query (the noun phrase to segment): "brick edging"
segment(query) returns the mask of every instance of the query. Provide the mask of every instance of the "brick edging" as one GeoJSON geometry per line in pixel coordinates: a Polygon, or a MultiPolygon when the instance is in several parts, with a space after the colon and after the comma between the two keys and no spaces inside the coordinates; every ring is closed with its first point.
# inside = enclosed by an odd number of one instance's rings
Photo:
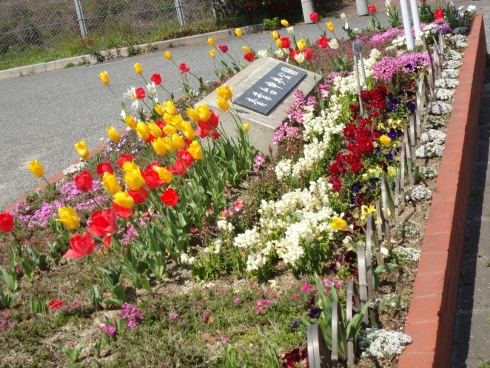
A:
{"type": "Polygon", "coordinates": [[[398,368],[421,368],[432,367],[441,368],[450,366],[457,304],[460,269],[465,237],[465,227],[471,189],[474,155],[478,129],[478,122],[486,65],[486,46],[482,14],[478,13],[473,20],[460,73],[446,138],[445,148],[441,162],[422,248],[421,256],[414,286],[405,332],[414,341],[406,347],[399,360],[398,368]]]}

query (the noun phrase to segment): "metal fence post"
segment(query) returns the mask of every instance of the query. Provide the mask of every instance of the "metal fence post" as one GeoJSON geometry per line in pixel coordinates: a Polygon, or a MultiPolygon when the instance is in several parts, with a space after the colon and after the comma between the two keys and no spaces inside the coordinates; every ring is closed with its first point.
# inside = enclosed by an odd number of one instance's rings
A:
{"type": "Polygon", "coordinates": [[[87,36],[87,32],[85,22],[81,5],[79,0],[74,0],[75,5],[77,13],[78,20],[80,28],[81,35],[84,40],[87,36]]]}
{"type": "Polygon", "coordinates": [[[183,26],[185,26],[185,20],[183,15],[181,1],[179,0],[174,0],[175,4],[175,6],[177,13],[180,25],[183,26]]]}

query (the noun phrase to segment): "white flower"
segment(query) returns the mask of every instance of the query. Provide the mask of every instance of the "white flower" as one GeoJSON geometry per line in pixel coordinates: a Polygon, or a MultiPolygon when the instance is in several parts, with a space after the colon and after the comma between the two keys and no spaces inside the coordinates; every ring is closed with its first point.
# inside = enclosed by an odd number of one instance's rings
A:
{"type": "Polygon", "coordinates": [[[284,52],[282,48],[280,48],[274,51],[274,52],[277,57],[282,58],[284,57],[284,52]]]}
{"type": "Polygon", "coordinates": [[[334,49],[338,49],[339,45],[338,40],[335,38],[331,38],[329,42],[329,44],[330,48],[334,49]]]}
{"type": "Polygon", "coordinates": [[[156,95],[157,91],[157,88],[155,83],[153,82],[149,82],[151,83],[148,83],[146,87],[147,87],[147,89],[152,95],[156,95]]]}
{"type": "Polygon", "coordinates": [[[341,19],[344,20],[346,19],[346,17],[345,13],[341,13],[340,16],[341,19]]]}
{"type": "Polygon", "coordinates": [[[386,8],[390,8],[391,6],[391,0],[386,0],[385,3],[386,8]]]}
{"type": "Polygon", "coordinates": [[[305,57],[303,53],[304,52],[300,52],[300,53],[295,54],[294,58],[296,62],[299,62],[297,63],[301,64],[305,61],[305,57]]]}
{"type": "Polygon", "coordinates": [[[261,49],[263,50],[259,50],[257,53],[258,57],[262,58],[267,57],[268,54],[266,49],[261,49]]]}
{"type": "Polygon", "coordinates": [[[289,34],[293,34],[294,32],[294,27],[292,26],[288,27],[287,26],[287,31],[289,34]]]}
{"type": "Polygon", "coordinates": [[[348,22],[345,22],[345,26],[344,27],[346,30],[349,29],[349,25],[348,22]]]}
{"type": "Polygon", "coordinates": [[[412,339],[407,335],[400,332],[383,330],[374,328],[368,328],[363,331],[359,339],[359,344],[362,351],[362,357],[375,357],[379,358],[388,357],[401,354],[404,348],[404,345],[411,343],[412,339]]]}
{"type": "Polygon", "coordinates": [[[124,95],[130,99],[132,100],[132,109],[137,109],[138,107],[138,100],[136,96],[136,91],[135,93],[136,88],[132,86],[124,95]]]}

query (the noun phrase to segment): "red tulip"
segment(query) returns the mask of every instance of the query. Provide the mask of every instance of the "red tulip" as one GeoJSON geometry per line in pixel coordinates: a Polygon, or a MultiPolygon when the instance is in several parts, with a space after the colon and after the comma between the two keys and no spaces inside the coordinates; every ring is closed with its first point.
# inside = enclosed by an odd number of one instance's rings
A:
{"type": "Polygon", "coordinates": [[[92,234],[96,236],[101,237],[111,235],[115,233],[117,228],[117,216],[116,212],[112,209],[105,210],[99,210],[91,214],[91,219],[89,225],[88,231],[92,234]]]}
{"type": "Polygon", "coordinates": [[[190,67],[184,63],[181,63],[179,66],[179,68],[182,74],[190,71],[190,67]]]}
{"type": "Polygon", "coordinates": [[[105,162],[98,164],[96,170],[98,174],[102,177],[103,177],[104,173],[107,172],[113,174],[113,169],[112,165],[108,162],[105,162]]]}
{"type": "Polygon", "coordinates": [[[312,59],[313,55],[313,50],[312,50],[309,48],[305,48],[303,51],[303,53],[305,57],[305,59],[309,61],[310,60],[312,59]]]}
{"type": "Polygon", "coordinates": [[[160,85],[162,83],[162,79],[160,74],[158,73],[156,73],[152,75],[150,79],[153,82],[157,85],[160,85]]]}
{"type": "Polygon", "coordinates": [[[187,168],[183,161],[182,162],[178,157],[174,163],[174,168],[176,172],[180,175],[184,175],[186,172],[187,168]]]}
{"type": "Polygon", "coordinates": [[[292,45],[291,44],[289,37],[285,37],[281,38],[282,49],[283,48],[288,48],[292,45]]]}
{"type": "Polygon", "coordinates": [[[86,193],[92,190],[93,180],[92,175],[86,170],[84,170],[81,174],[77,175],[74,175],[74,182],[78,190],[82,192],[82,193],[86,193]]]}
{"type": "Polygon", "coordinates": [[[245,54],[244,55],[244,59],[249,62],[253,62],[255,59],[255,54],[253,52],[249,52],[245,54]]]}
{"type": "Polygon", "coordinates": [[[171,207],[175,206],[178,202],[179,198],[176,191],[172,188],[168,188],[170,189],[165,190],[161,196],[160,197],[160,198],[164,204],[171,207]]]}
{"type": "Polygon", "coordinates": [[[141,87],[140,87],[135,90],[136,98],[140,100],[144,98],[145,98],[146,94],[143,88],[141,87]]]}
{"type": "Polygon", "coordinates": [[[142,187],[138,190],[129,190],[128,193],[134,200],[134,203],[137,204],[141,204],[145,202],[148,197],[148,194],[146,190],[142,187]]]}
{"type": "Polygon", "coordinates": [[[125,162],[132,162],[133,160],[133,158],[131,154],[124,154],[119,157],[116,162],[122,168],[125,162]]]}
{"type": "Polygon", "coordinates": [[[0,229],[1,231],[6,233],[12,231],[14,227],[14,221],[13,217],[10,213],[6,212],[4,213],[0,213],[0,229]]]}
{"type": "Polygon", "coordinates": [[[110,247],[112,236],[108,236],[104,238],[104,240],[103,244],[104,248],[109,249],[110,247]]]}
{"type": "Polygon", "coordinates": [[[158,173],[155,169],[155,167],[161,167],[160,163],[156,161],[148,165],[143,173],[143,177],[145,181],[146,186],[150,189],[155,189],[162,186],[166,185],[167,183],[160,179],[160,177],[158,173]]]}
{"type": "Polygon", "coordinates": [[[220,44],[218,47],[222,53],[227,53],[228,51],[228,46],[225,44],[220,44]]]}
{"type": "Polygon", "coordinates": [[[318,45],[321,49],[322,48],[326,49],[328,46],[328,41],[329,41],[327,37],[324,36],[322,37],[318,40],[318,45]]]}
{"type": "Polygon", "coordinates": [[[118,203],[112,202],[112,206],[118,216],[125,219],[131,217],[134,212],[134,208],[129,209],[117,204],[118,203]]]}
{"type": "Polygon", "coordinates": [[[60,307],[63,303],[63,301],[61,300],[51,300],[49,303],[49,309],[52,310],[53,310],[60,307]]]}
{"type": "Polygon", "coordinates": [[[317,23],[319,18],[317,13],[315,12],[313,13],[311,13],[310,16],[309,15],[311,21],[316,23],[316,21],[317,23]]]}
{"type": "Polygon", "coordinates": [[[435,19],[438,21],[442,20],[444,16],[443,10],[441,8],[437,8],[434,14],[435,19]]]}
{"type": "Polygon", "coordinates": [[[178,153],[178,159],[182,160],[184,165],[188,168],[192,166],[194,162],[194,158],[193,157],[188,151],[184,150],[179,150],[178,153]]]}
{"type": "Polygon", "coordinates": [[[70,241],[70,245],[71,249],[66,252],[65,257],[70,258],[78,258],[92,254],[94,250],[95,244],[94,240],[89,234],[85,233],[81,236],[77,233],[71,237],[70,241]]]}

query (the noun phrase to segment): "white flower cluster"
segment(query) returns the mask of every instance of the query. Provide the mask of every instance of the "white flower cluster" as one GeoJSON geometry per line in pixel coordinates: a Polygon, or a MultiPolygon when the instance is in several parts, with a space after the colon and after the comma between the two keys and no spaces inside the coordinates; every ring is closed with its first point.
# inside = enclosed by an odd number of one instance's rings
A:
{"type": "Polygon", "coordinates": [[[468,47],[467,40],[467,36],[462,35],[458,34],[454,34],[456,35],[450,35],[449,38],[452,42],[454,42],[456,48],[464,48],[468,47]]]}
{"type": "Polygon", "coordinates": [[[456,50],[451,49],[446,53],[445,58],[446,60],[461,61],[463,56],[462,57],[462,53],[457,52],[456,50]]]}
{"type": "MultiPolygon", "coordinates": [[[[406,36],[404,35],[402,36],[397,38],[392,41],[392,45],[396,47],[401,47],[405,45],[406,45],[406,36]]],[[[421,32],[422,34],[426,34],[425,32],[421,32]]]]}
{"type": "Polygon", "coordinates": [[[291,175],[291,170],[292,160],[288,159],[287,160],[283,160],[278,163],[275,169],[275,173],[277,178],[280,182],[285,177],[287,177],[291,175]]]}
{"type": "Polygon", "coordinates": [[[374,305],[375,309],[376,307],[382,310],[389,308],[396,308],[405,309],[409,306],[407,302],[402,300],[400,294],[387,294],[373,300],[374,305]]]}
{"type": "Polygon", "coordinates": [[[455,93],[453,90],[442,88],[437,88],[435,91],[435,95],[438,100],[444,100],[442,101],[450,100],[454,98],[455,93]]]}
{"type": "Polygon", "coordinates": [[[342,106],[338,101],[339,97],[335,95],[331,95],[329,102],[329,105],[327,109],[320,111],[318,116],[314,117],[313,107],[307,109],[307,113],[303,115],[303,119],[302,122],[304,127],[303,134],[303,138],[305,141],[309,141],[315,136],[322,136],[323,140],[328,142],[332,134],[339,133],[343,128],[342,124],[340,128],[336,122],[341,112],[342,106]]]}
{"type": "Polygon", "coordinates": [[[420,260],[420,256],[421,254],[420,250],[413,248],[401,246],[397,247],[393,249],[394,252],[399,254],[403,257],[408,261],[418,262],[420,260]]]}
{"type": "Polygon", "coordinates": [[[291,175],[296,178],[300,177],[302,173],[311,170],[314,164],[324,158],[326,151],[328,147],[328,142],[318,140],[318,138],[313,138],[313,140],[311,143],[304,145],[304,157],[300,158],[297,163],[293,164],[291,175]]]}
{"type": "Polygon", "coordinates": [[[432,198],[433,192],[429,189],[421,185],[417,185],[412,188],[412,189],[407,191],[406,200],[409,201],[419,201],[424,199],[428,200],[432,198]]]}
{"type": "Polygon", "coordinates": [[[421,158],[423,158],[442,157],[444,149],[444,146],[436,143],[434,142],[427,142],[427,143],[420,146],[416,151],[416,157],[421,158]]]}
{"type": "Polygon", "coordinates": [[[425,128],[430,129],[438,127],[441,127],[446,125],[446,119],[440,116],[434,115],[428,115],[425,119],[423,124],[425,128]]]}
{"type": "Polygon", "coordinates": [[[404,350],[404,346],[412,342],[412,339],[407,335],[400,332],[371,328],[367,328],[361,335],[359,339],[360,348],[363,350],[362,355],[364,357],[376,357],[378,358],[389,357],[395,354],[399,355],[404,350]]]}
{"type": "Polygon", "coordinates": [[[438,170],[434,168],[430,168],[426,166],[423,166],[419,167],[419,174],[425,178],[433,178],[438,176],[438,170]]]}
{"type": "Polygon", "coordinates": [[[446,136],[446,134],[438,130],[431,129],[421,134],[420,139],[421,142],[434,142],[442,146],[445,142],[446,136]]]}
{"type": "Polygon", "coordinates": [[[231,223],[226,221],[227,220],[219,220],[218,222],[217,220],[217,225],[218,229],[225,231],[232,232],[234,228],[234,227],[231,223]]]}
{"type": "Polygon", "coordinates": [[[74,174],[80,172],[85,168],[86,164],[87,163],[82,161],[77,164],[73,164],[71,165],[67,168],[63,170],[63,174],[66,175],[74,174]]]}
{"type": "Polygon", "coordinates": [[[461,61],[451,60],[447,60],[443,62],[443,68],[446,69],[456,69],[461,67],[462,66],[462,62],[461,61]]]}
{"type": "Polygon", "coordinates": [[[459,76],[459,70],[457,69],[444,69],[442,72],[442,78],[446,78],[457,79],[459,76]]]}
{"type": "Polygon", "coordinates": [[[192,265],[195,261],[195,257],[189,257],[189,255],[187,253],[183,252],[180,255],[180,259],[181,263],[186,264],[192,265]]]}
{"type": "Polygon", "coordinates": [[[435,81],[435,86],[440,88],[444,88],[455,89],[459,83],[457,80],[450,78],[440,78],[435,81]]]}
{"type": "Polygon", "coordinates": [[[452,110],[452,106],[444,102],[440,101],[435,101],[437,102],[430,102],[428,108],[429,113],[433,115],[442,115],[450,113],[452,110]]]}

